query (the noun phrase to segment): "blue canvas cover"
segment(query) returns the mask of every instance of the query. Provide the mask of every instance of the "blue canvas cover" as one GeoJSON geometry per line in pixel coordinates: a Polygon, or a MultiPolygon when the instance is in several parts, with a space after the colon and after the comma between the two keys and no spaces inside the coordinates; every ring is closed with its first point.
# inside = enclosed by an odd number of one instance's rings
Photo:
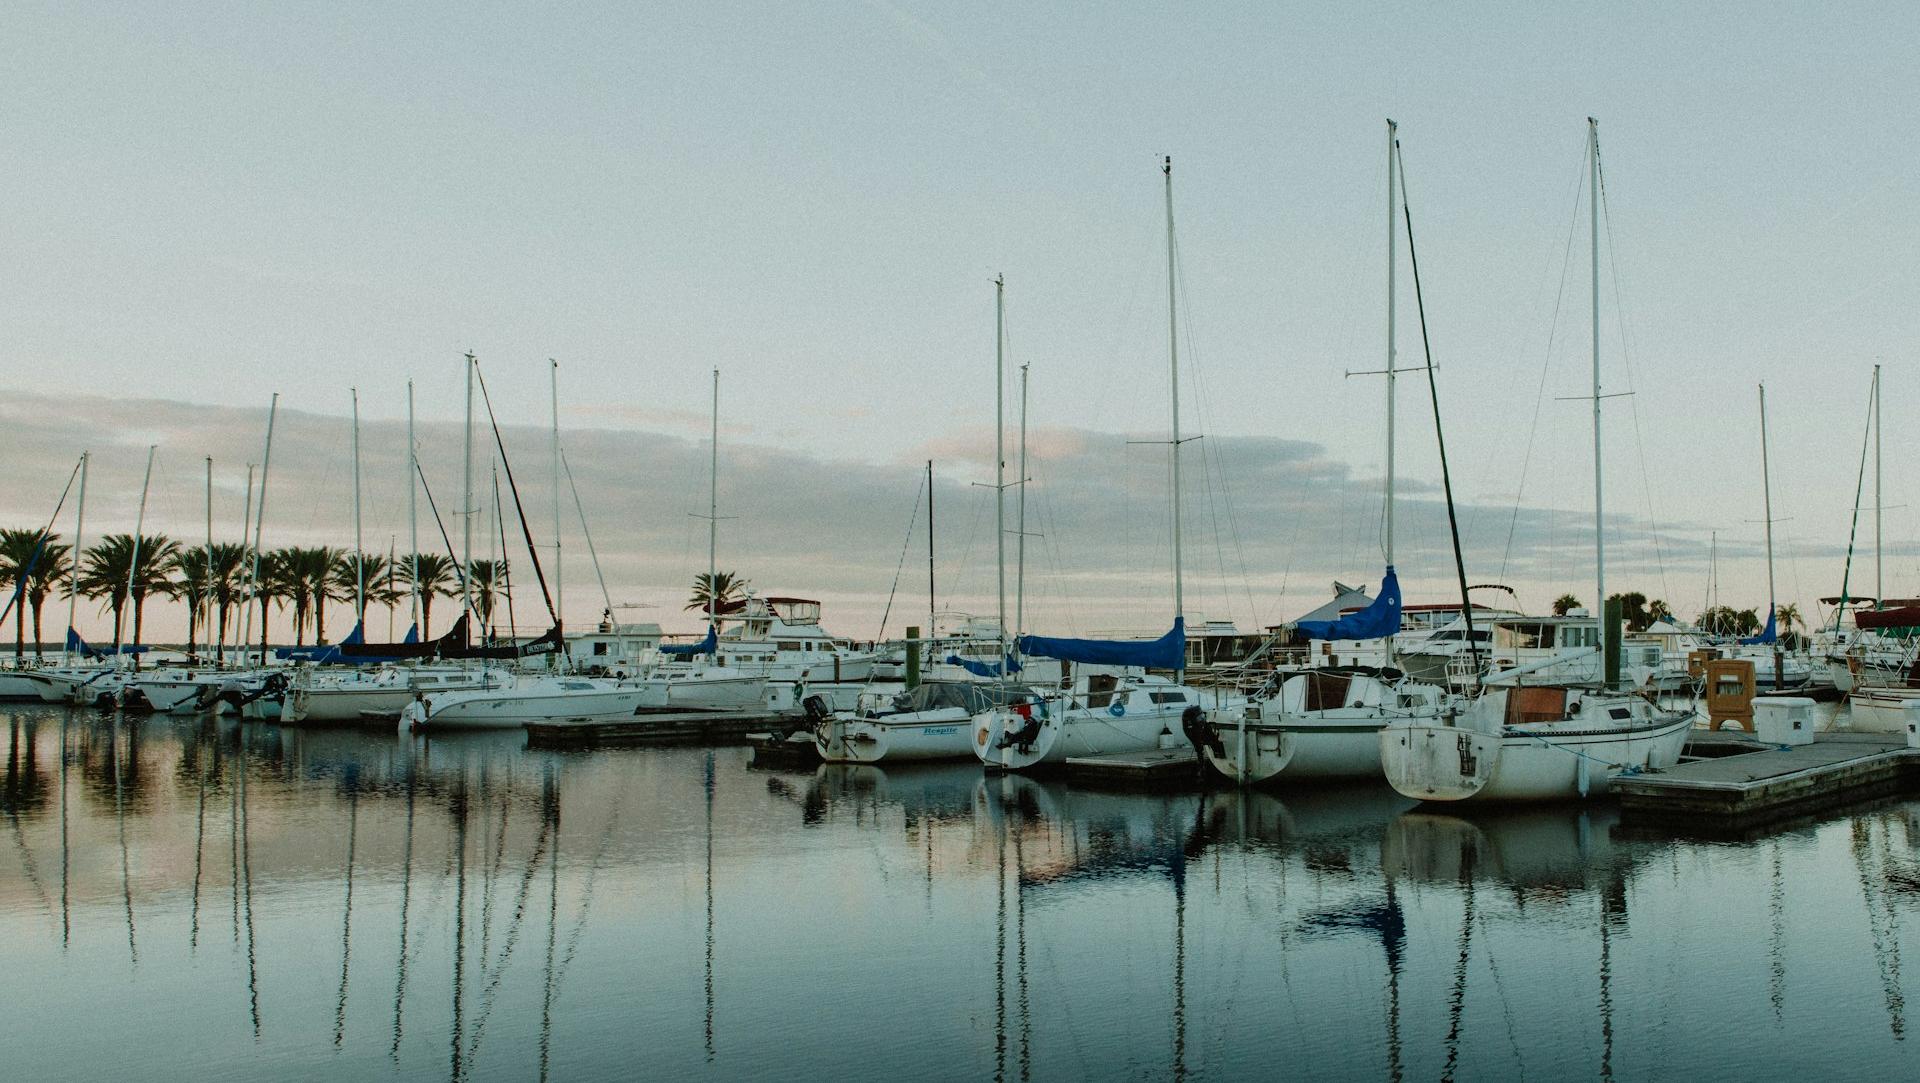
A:
{"type": "Polygon", "coordinates": [[[713,654],[717,648],[717,635],[716,630],[711,624],[705,638],[697,643],[684,645],[674,644],[663,644],[658,647],[661,653],[671,656],[686,657],[702,654],[713,654]]]}
{"type": "Polygon", "coordinates": [[[1003,663],[990,663],[967,660],[956,654],[951,654],[944,660],[948,664],[955,665],[972,674],[984,677],[994,677],[1009,673],[1019,672],[1022,667],[1012,655],[1007,656],[1003,663]]]}
{"type": "Polygon", "coordinates": [[[1122,641],[1058,638],[1025,635],[1018,637],[1017,646],[1021,654],[1099,665],[1129,666],[1167,670],[1184,670],[1186,640],[1183,617],[1176,618],[1170,631],[1158,639],[1145,641],[1131,640],[1122,641]]]}
{"type": "MultiPolygon", "coordinates": [[[[68,650],[80,653],[85,658],[98,658],[114,655],[117,651],[112,647],[97,648],[90,646],[74,629],[69,628],[66,641],[68,650]]],[[[135,646],[123,645],[118,648],[117,654],[134,655],[148,653],[152,648],[146,645],[135,646]]]]}
{"type": "Polygon", "coordinates": [[[1362,640],[1383,638],[1398,634],[1401,624],[1402,598],[1394,567],[1388,566],[1382,579],[1380,591],[1375,600],[1366,608],[1331,621],[1301,621],[1295,627],[1300,635],[1311,639],[1332,640],[1362,640]]]}
{"type": "Polygon", "coordinates": [[[1767,645],[1775,643],[1777,639],[1776,628],[1776,614],[1771,608],[1764,628],[1758,635],[1739,639],[1739,645],[1767,645]]]}

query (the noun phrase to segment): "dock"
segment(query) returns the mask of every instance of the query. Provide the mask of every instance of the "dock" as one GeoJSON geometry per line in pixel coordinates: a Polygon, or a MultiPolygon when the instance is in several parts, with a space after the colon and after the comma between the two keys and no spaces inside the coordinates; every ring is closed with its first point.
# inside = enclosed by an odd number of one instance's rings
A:
{"type": "Polygon", "coordinates": [[[1192,747],[1184,743],[1178,747],[1067,758],[1065,762],[1066,772],[1072,779],[1093,783],[1134,787],[1180,786],[1193,783],[1198,779],[1197,757],[1192,747]]]}
{"type": "Polygon", "coordinates": [[[762,710],[748,711],[698,710],[642,711],[632,716],[615,720],[575,722],[531,722],[526,725],[529,748],[572,749],[620,745],[738,741],[757,731],[764,731],[787,719],[762,710]]]}
{"type": "Polygon", "coordinates": [[[1614,778],[1609,787],[1619,800],[1624,820],[1714,831],[1754,827],[1899,792],[1920,775],[1920,750],[1908,748],[1903,734],[1828,731],[1811,744],[1788,747],[1765,745],[1745,733],[1703,732],[1692,738],[1680,763],[1663,771],[1614,778]]]}

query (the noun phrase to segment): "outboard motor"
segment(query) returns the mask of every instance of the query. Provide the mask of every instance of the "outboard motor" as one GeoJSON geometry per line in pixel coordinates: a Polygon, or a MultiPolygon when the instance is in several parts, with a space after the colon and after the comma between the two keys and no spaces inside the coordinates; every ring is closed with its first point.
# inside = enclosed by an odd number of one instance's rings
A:
{"type": "Polygon", "coordinates": [[[1202,707],[1196,703],[1186,707],[1181,716],[1181,722],[1183,733],[1194,748],[1197,758],[1204,760],[1206,751],[1210,750],[1217,756],[1224,756],[1224,746],[1217,730],[1202,707]]]}
{"type": "MultiPolygon", "coordinates": [[[[803,727],[810,731],[817,731],[820,725],[831,718],[833,710],[826,697],[820,694],[808,694],[801,700],[803,727]]],[[[802,728],[802,724],[796,724],[789,715],[784,726],[776,727],[775,734],[780,740],[785,740],[802,728]]]]}

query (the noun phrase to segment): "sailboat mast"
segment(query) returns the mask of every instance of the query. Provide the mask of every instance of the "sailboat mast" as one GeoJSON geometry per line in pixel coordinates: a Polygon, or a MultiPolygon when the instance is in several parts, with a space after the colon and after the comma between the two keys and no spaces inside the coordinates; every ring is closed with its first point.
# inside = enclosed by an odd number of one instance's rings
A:
{"type": "Polygon", "coordinates": [[[354,560],[356,583],[355,609],[357,626],[363,626],[365,616],[366,594],[362,513],[361,466],[359,438],[360,434],[357,393],[357,388],[350,389],[352,401],[352,435],[355,544],[354,560]]]}
{"type": "Polygon", "coordinates": [[[709,626],[710,632],[717,627],[717,607],[718,601],[717,578],[717,459],[719,382],[720,370],[716,367],[712,373],[712,408],[710,432],[710,488],[709,527],[709,564],[707,585],[709,626]]]}
{"type": "Polygon", "coordinates": [[[127,580],[121,615],[115,621],[115,669],[119,669],[123,656],[121,649],[126,610],[134,605],[133,591],[141,552],[144,526],[144,515],[150,489],[152,467],[157,445],[150,445],[131,548],[127,580]]]}
{"type": "MultiPolygon", "coordinates": [[[[1390,118],[1387,122],[1388,151],[1387,274],[1385,395],[1386,399],[1386,433],[1384,535],[1385,562],[1390,568],[1394,563],[1396,466],[1396,324],[1395,313],[1396,291],[1397,214],[1396,210],[1397,190],[1396,180],[1397,160],[1395,153],[1396,123],[1390,118]]],[[[1389,637],[1389,658],[1391,654],[1391,637],[1389,637]]]]}
{"type": "Polygon", "coordinates": [[[1174,575],[1174,621],[1182,621],[1184,613],[1184,593],[1182,552],[1181,477],[1182,442],[1180,423],[1176,304],[1175,240],[1170,156],[1166,156],[1164,163],[1168,277],[1169,363],[1171,395],[1172,531],[1174,575]]]}
{"type": "MultiPolygon", "coordinates": [[[[250,602],[258,592],[260,577],[261,546],[264,519],[266,486],[271,457],[271,449],[277,413],[278,392],[270,400],[269,420],[259,477],[258,499],[253,509],[254,518],[248,594],[250,602]]],[[[251,632],[250,625],[252,609],[250,604],[247,609],[246,628],[242,643],[242,658],[251,632]]],[[[265,647],[263,642],[261,664],[266,665],[265,647]]],[[[265,616],[263,611],[263,640],[266,634],[264,628],[265,616]]]]}
{"type": "Polygon", "coordinates": [[[927,460],[927,475],[928,505],[927,517],[928,537],[928,556],[929,616],[926,634],[928,638],[933,638],[935,615],[937,611],[935,571],[935,561],[933,469],[933,460],[927,460]]]}
{"type": "Polygon", "coordinates": [[[414,385],[410,379],[407,384],[407,405],[408,415],[407,428],[408,512],[410,528],[410,560],[409,577],[412,608],[411,618],[416,634],[425,635],[421,625],[421,596],[418,571],[419,555],[417,504],[418,486],[417,447],[415,442],[414,385]]]}
{"type": "MultiPolygon", "coordinates": [[[[203,624],[214,617],[215,609],[213,601],[214,579],[213,535],[212,526],[212,460],[210,456],[205,458],[206,520],[206,581],[200,600],[205,612],[203,624]]],[[[219,660],[216,653],[214,665],[218,666],[219,660]]],[[[209,636],[209,644],[213,640],[209,636]]]]}
{"type": "Polygon", "coordinates": [[[1883,504],[1881,486],[1882,475],[1881,464],[1881,434],[1880,415],[1881,393],[1881,366],[1877,363],[1874,367],[1872,395],[1873,401],[1875,445],[1875,508],[1874,513],[1875,535],[1875,610],[1883,608],[1884,600],[1881,521],[1883,504]]]}
{"type": "Polygon", "coordinates": [[[1024,363],[1020,366],[1019,470],[1018,495],[1016,526],[1017,538],[1015,619],[1013,629],[1016,638],[1024,632],[1024,584],[1025,552],[1027,536],[1025,527],[1027,470],[1027,414],[1029,366],[1024,363]]]}
{"type": "MultiPolygon", "coordinates": [[[[553,501],[554,596],[555,621],[564,627],[563,614],[564,607],[562,586],[561,499],[560,485],[562,469],[559,434],[557,380],[558,361],[550,358],[551,449],[553,501]]],[[[556,664],[565,656],[564,642],[555,654],[556,664]]]]}
{"type": "Polygon", "coordinates": [[[1599,307],[1600,289],[1598,243],[1599,170],[1597,120],[1589,117],[1589,158],[1590,248],[1592,364],[1592,419],[1594,454],[1595,558],[1596,587],[1593,608],[1597,625],[1604,620],[1605,607],[1604,508],[1603,489],[1600,358],[1600,322],[1599,307]]]}
{"type": "Polygon", "coordinates": [[[995,356],[996,366],[996,471],[995,475],[997,562],[997,623],[1000,639],[1000,654],[1005,655],[1008,638],[1005,571],[1006,567],[1005,541],[1004,472],[1005,461],[1004,438],[1004,276],[997,276],[995,280],[996,302],[995,356]]]}
{"type": "Polygon", "coordinates": [[[1769,609],[1770,616],[1774,613],[1776,604],[1773,547],[1773,517],[1771,513],[1770,478],[1765,390],[1763,382],[1759,387],[1760,427],[1763,473],[1763,508],[1765,532],[1769,609]]]}
{"type": "Polygon", "coordinates": [[[460,570],[464,615],[472,615],[474,600],[471,584],[473,519],[475,512],[473,501],[473,393],[474,371],[477,360],[471,352],[464,356],[466,371],[466,394],[463,433],[464,440],[462,517],[463,535],[461,558],[464,565],[460,570]]]}
{"type": "Polygon", "coordinates": [[[84,545],[84,514],[87,478],[91,452],[83,452],[81,459],[80,485],[75,524],[75,534],[72,552],[69,591],[69,636],[62,650],[62,666],[71,664],[71,634],[74,629],[78,595],[77,582],[84,545]]]}

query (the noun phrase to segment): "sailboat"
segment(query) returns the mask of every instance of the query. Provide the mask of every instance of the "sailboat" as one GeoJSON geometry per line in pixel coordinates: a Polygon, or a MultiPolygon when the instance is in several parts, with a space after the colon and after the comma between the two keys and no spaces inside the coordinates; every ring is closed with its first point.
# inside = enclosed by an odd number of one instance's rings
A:
{"type": "MultiPolygon", "coordinates": [[[[1198,733],[1197,749],[1223,776],[1243,784],[1262,783],[1283,775],[1290,779],[1377,778],[1381,776],[1379,731],[1390,722],[1410,719],[1433,721],[1450,708],[1452,697],[1440,684],[1407,680],[1401,671],[1367,666],[1341,666],[1279,673],[1236,711],[1225,712],[1211,731],[1198,733]]],[[[1303,637],[1327,641],[1382,640],[1386,643],[1386,665],[1394,665],[1394,638],[1401,629],[1403,603],[1394,563],[1396,350],[1395,343],[1395,289],[1399,152],[1396,123],[1388,119],[1388,195],[1386,393],[1387,435],[1384,540],[1386,567],[1378,597],[1363,610],[1326,621],[1301,621],[1295,631],[1303,637]]],[[[1471,617],[1463,601],[1463,619],[1471,630],[1471,617]]]]}
{"type": "MultiPolygon", "coordinates": [[[[984,764],[1005,770],[1025,770],[1060,764],[1072,757],[1141,751],[1162,747],[1184,722],[1204,717],[1199,694],[1182,681],[1186,664],[1181,506],[1181,449],[1176,308],[1175,247],[1170,157],[1164,166],[1168,277],[1169,355],[1171,398],[1171,491],[1174,588],[1173,624],[1165,635],[1150,641],[1122,641],[1044,637],[1022,634],[1015,638],[1015,655],[1051,658],[1078,665],[1071,688],[1029,702],[999,707],[976,716],[970,728],[974,752],[984,764]],[[1151,670],[1174,671],[1174,680],[1144,672],[1151,670]]],[[[996,343],[996,354],[1003,346],[1003,334],[996,343]]]]}
{"type": "MultiPolygon", "coordinates": [[[[1602,621],[1603,676],[1594,688],[1567,684],[1525,685],[1523,678],[1559,664],[1555,658],[1509,670],[1489,679],[1482,694],[1465,707],[1440,718],[1395,722],[1379,732],[1380,757],[1388,783],[1399,793],[1419,800],[1484,802],[1577,799],[1604,792],[1611,776],[1627,770],[1662,769],[1676,765],[1695,717],[1693,710],[1663,710],[1649,696],[1619,689],[1620,622],[1610,616],[1602,621]]],[[[1602,484],[1598,250],[1599,156],[1597,122],[1589,118],[1589,183],[1592,290],[1592,394],[1595,484],[1595,599],[1605,600],[1604,488],[1602,484]]]]}

